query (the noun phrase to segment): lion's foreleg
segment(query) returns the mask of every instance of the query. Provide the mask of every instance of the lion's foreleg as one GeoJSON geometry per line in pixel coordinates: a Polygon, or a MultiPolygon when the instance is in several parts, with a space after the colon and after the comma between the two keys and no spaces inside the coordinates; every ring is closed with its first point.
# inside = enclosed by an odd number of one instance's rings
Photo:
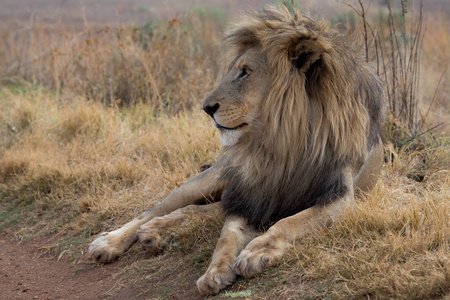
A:
{"type": "Polygon", "coordinates": [[[245,219],[238,217],[227,217],[213,255],[212,260],[207,270],[203,276],[198,279],[197,283],[197,287],[201,294],[206,295],[212,295],[216,294],[222,289],[229,285],[234,281],[236,274],[232,268],[232,265],[240,251],[254,238],[258,235],[258,231],[248,225],[245,219]]]}
{"type": "Polygon", "coordinates": [[[137,230],[140,226],[148,222],[153,218],[163,216],[183,207],[193,204],[200,204],[208,202],[208,196],[214,196],[220,194],[226,184],[220,178],[222,167],[218,162],[210,168],[191,179],[177,189],[161,202],[156,205],[153,209],[142,214],[119,229],[109,232],[102,233],[97,239],[92,242],[89,248],[89,255],[98,262],[110,262],[122,254],[138,240],[137,230]]]}
{"type": "Polygon", "coordinates": [[[334,221],[349,208],[353,207],[354,201],[351,179],[349,185],[349,192],[343,196],[326,205],[317,205],[303,211],[294,215],[280,220],[271,227],[267,232],[251,241],[239,255],[234,263],[233,268],[237,274],[246,277],[252,277],[267,267],[276,263],[293,244],[295,240],[309,233],[322,227],[330,225],[334,221]]]}
{"type": "Polygon", "coordinates": [[[140,226],[137,232],[139,241],[144,249],[151,254],[155,254],[159,252],[164,248],[165,248],[170,241],[176,234],[177,228],[184,225],[189,225],[193,218],[199,218],[206,219],[217,218],[223,215],[219,203],[212,203],[214,204],[202,205],[190,205],[176,210],[171,213],[161,217],[157,217],[140,226]]]}

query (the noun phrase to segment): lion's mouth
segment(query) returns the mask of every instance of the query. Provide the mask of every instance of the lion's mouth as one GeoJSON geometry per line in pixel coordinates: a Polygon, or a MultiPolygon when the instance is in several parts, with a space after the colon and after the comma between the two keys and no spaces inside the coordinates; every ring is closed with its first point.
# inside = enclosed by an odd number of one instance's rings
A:
{"type": "Polygon", "coordinates": [[[227,127],[223,126],[216,122],[215,121],[216,128],[218,129],[231,130],[229,131],[237,130],[249,124],[246,123],[243,123],[235,127],[227,127]]]}

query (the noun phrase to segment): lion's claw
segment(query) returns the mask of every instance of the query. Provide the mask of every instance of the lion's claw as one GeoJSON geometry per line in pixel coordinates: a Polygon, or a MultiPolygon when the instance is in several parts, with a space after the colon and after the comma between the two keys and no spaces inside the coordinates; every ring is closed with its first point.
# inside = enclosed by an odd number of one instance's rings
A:
{"type": "Polygon", "coordinates": [[[234,271],[239,275],[248,278],[252,277],[261,272],[264,267],[269,264],[265,263],[262,263],[263,259],[263,255],[253,254],[247,250],[243,250],[237,258],[233,266],[234,271]]]}
{"type": "Polygon", "coordinates": [[[124,252],[112,245],[108,239],[108,234],[110,234],[106,232],[101,234],[98,238],[91,243],[89,247],[89,254],[96,262],[101,263],[108,263],[114,260],[124,252]]]}
{"type": "Polygon", "coordinates": [[[236,259],[233,265],[233,269],[237,274],[247,278],[252,277],[261,272],[263,269],[272,265],[282,256],[288,244],[284,242],[270,242],[271,238],[264,235],[255,239],[243,250],[241,252],[236,259]]]}
{"type": "Polygon", "coordinates": [[[199,291],[202,295],[215,295],[219,293],[222,289],[232,284],[236,276],[233,270],[227,267],[228,270],[223,270],[221,271],[217,269],[212,270],[207,272],[197,280],[196,284],[199,291]]]}
{"type": "Polygon", "coordinates": [[[113,261],[127,251],[133,243],[137,240],[137,236],[135,230],[127,231],[127,228],[123,228],[110,232],[105,232],[101,234],[90,244],[89,249],[89,254],[96,262],[101,263],[108,263],[113,261]]]}
{"type": "Polygon", "coordinates": [[[154,230],[148,231],[139,229],[138,232],[138,238],[140,243],[144,250],[145,250],[150,254],[156,254],[162,251],[166,245],[166,243],[163,243],[160,236],[157,231],[158,230],[154,230]]]}
{"type": "Polygon", "coordinates": [[[160,225],[162,218],[155,218],[155,219],[146,224],[142,225],[137,232],[138,237],[139,241],[144,249],[150,254],[154,255],[162,251],[168,244],[172,238],[172,235],[167,232],[164,232],[164,226],[160,225]]]}

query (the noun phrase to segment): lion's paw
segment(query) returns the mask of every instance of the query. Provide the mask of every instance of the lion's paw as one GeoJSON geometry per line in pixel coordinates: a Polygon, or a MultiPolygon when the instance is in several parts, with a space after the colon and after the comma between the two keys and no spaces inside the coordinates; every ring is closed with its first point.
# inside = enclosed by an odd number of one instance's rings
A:
{"type": "Polygon", "coordinates": [[[131,241],[128,239],[124,239],[122,234],[117,230],[115,231],[102,233],[99,237],[92,242],[89,247],[89,253],[92,258],[99,263],[107,263],[111,262],[121,255],[134,243],[135,239],[131,241]]]}
{"type": "Polygon", "coordinates": [[[139,241],[144,249],[149,253],[153,255],[159,253],[165,248],[172,238],[172,235],[168,233],[168,232],[161,223],[162,217],[156,218],[149,222],[141,226],[137,232],[138,237],[139,241]]]}
{"type": "Polygon", "coordinates": [[[239,275],[248,278],[252,277],[261,272],[265,268],[272,265],[278,261],[282,256],[286,247],[285,243],[279,244],[267,242],[264,242],[264,240],[259,240],[261,237],[254,240],[243,250],[241,252],[234,262],[233,267],[234,271],[239,275]]]}
{"type": "Polygon", "coordinates": [[[234,271],[227,266],[226,269],[222,270],[215,268],[209,270],[202,276],[197,280],[196,284],[199,291],[202,295],[215,295],[219,293],[222,289],[232,284],[235,279],[236,275],[234,271]]]}

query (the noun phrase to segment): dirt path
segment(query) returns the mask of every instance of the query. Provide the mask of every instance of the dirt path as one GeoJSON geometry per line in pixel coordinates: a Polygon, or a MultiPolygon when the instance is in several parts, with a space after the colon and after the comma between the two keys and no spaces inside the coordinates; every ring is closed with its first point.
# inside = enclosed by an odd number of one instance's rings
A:
{"type": "Polygon", "coordinates": [[[132,299],[138,292],[132,288],[120,289],[113,276],[119,269],[123,267],[121,263],[99,266],[88,261],[73,265],[62,258],[59,262],[54,256],[48,255],[38,256],[39,249],[45,244],[46,240],[37,240],[21,243],[15,238],[11,232],[3,231],[0,235],[0,299],[98,299],[132,299]]]}

